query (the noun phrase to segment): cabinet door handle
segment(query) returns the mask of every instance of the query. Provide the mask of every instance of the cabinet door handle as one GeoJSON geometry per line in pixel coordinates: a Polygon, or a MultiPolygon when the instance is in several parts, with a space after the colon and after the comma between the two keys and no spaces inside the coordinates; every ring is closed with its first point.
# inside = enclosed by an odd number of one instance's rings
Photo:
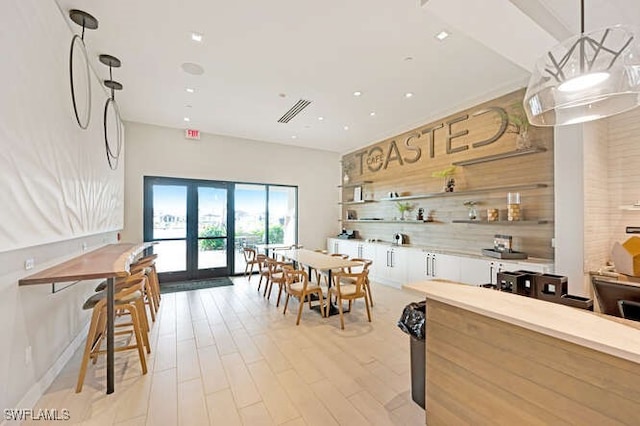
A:
{"type": "Polygon", "coordinates": [[[390,251],[387,251],[386,254],[386,266],[389,267],[390,265],[389,259],[390,255],[390,251]]]}
{"type": "Polygon", "coordinates": [[[434,254],[432,257],[432,270],[431,272],[433,277],[437,276],[436,275],[435,264],[436,266],[436,258],[434,254]]]}
{"type": "Polygon", "coordinates": [[[389,266],[394,267],[394,253],[392,250],[391,253],[390,253],[391,255],[390,257],[391,261],[391,265],[389,266]]]}
{"type": "Polygon", "coordinates": [[[425,255],[425,275],[428,276],[429,276],[429,255],[425,255]]]}
{"type": "Polygon", "coordinates": [[[492,262],[490,265],[490,278],[489,282],[490,284],[494,284],[493,279],[493,275],[494,267],[492,262]]]}

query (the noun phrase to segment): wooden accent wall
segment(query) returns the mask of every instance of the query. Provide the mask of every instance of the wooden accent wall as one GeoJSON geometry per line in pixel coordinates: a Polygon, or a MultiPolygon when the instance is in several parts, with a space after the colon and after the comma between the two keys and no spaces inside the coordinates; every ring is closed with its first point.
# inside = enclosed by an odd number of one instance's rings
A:
{"type": "Polygon", "coordinates": [[[608,355],[432,300],[427,301],[426,403],[427,423],[431,425],[478,424],[637,424],[640,407],[640,391],[637,384],[640,380],[640,368],[638,364],[608,355]]]}
{"type": "MultiPolygon", "coordinates": [[[[530,257],[553,258],[551,242],[554,232],[553,222],[554,210],[553,131],[549,128],[529,127],[529,135],[535,146],[546,148],[546,152],[457,167],[453,176],[456,182],[455,191],[461,195],[410,200],[415,208],[409,215],[414,219],[419,207],[432,212],[434,222],[423,224],[397,222],[383,223],[342,222],[341,227],[357,230],[363,239],[372,238],[390,241],[393,233],[400,232],[408,235],[410,243],[477,254],[483,248],[492,247],[494,233],[514,236],[514,249],[528,253],[530,257]],[[477,201],[481,221],[486,221],[488,207],[500,209],[500,218],[506,220],[507,189],[466,195],[462,191],[533,183],[546,184],[545,188],[521,191],[523,222],[517,225],[500,222],[493,224],[475,224],[451,223],[454,219],[468,219],[468,212],[463,203],[468,200],[477,201]],[[535,220],[549,220],[547,224],[538,224],[535,220]]],[[[481,144],[498,133],[502,122],[497,106],[512,114],[523,98],[524,89],[417,128],[392,138],[344,155],[342,159],[343,165],[350,165],[350,185],[357,181],[374,181],[363,186],[363,197],[375,202],[342,205],[342,219],[347,218],[347,210],[354,210],[359,218],[382,218],[388,220],[400,216],[393,201],[379,201],[393,191],[401,195],[411,195],[442,192],[444,179],[431,176],[433,172],[441,171],[455,162],[516,151],[516,134],[506,132],[494,142],[481,144]],[[451,148],[447,153],[447,139],[451,148]]],[[[343,201],[353,200],[353,187],[344,187],[341,194],[343,201]]]]}

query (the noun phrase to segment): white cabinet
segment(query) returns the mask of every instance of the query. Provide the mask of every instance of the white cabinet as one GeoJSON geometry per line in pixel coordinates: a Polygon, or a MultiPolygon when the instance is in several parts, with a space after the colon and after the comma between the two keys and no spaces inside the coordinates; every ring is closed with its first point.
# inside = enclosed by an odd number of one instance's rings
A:
{"type": "Polygon", "coordinates": [[[375,280],[381,283],[391,285],[396,287],[400,287],[406,282],[407,272],[408,257],[410,249],[388,245],[377,245],[375,251],[375,257],[374,262],[375,266],[375,280]]]}
{"type": "Polygon", "coordinates": [[[443,279],[458,282],[460,279],[460,257],[436,252],[418,250],[412,250],[408,267],[407,282],[417,282],[432,279],[443,279]]]}
{"type": "Polygon", "coordinates": [[[345,240],[336,238],[332,238],[328,240],[327,251],[331,254],[346,254],[350,257],[356,257],[357,251],[357,246],[359,243],[353,240],[345,240]]]}
{"type": "Polygon", "coordinates": [[[460,257],[460,282],[471,285],[479,285],[489,283],[492,279],[492,275],[490,267],[491,262],[484,259],[467,257],[460,257]]]}

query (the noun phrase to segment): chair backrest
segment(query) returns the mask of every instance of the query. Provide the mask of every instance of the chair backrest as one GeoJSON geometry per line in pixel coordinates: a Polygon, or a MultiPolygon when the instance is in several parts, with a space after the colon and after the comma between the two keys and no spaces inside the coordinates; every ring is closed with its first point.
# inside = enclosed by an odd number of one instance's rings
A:
{"type": "Polygon", "coordinates": [[[634,302],[640,302],[640,285],[629,282],[608,279],[598,276],[592,276],[592,283],[595,295],[602,313],[619,317],[622,316],[618,302],[622,300],[634,302]]]}
{"type": "Polygon", "coordinates": [[[368,271],[370,266],[373,264],[372,260],[361,258],[352,258],[351,261],[358,262],[361,264],[358,266],[349,267],[347,268],[348,272],[353,273],[355,272],[368,271]]]}
{"type": "Polygon", "coordinates": [[[341,257],[343,259],[348,259],[349,257],[348,255],[344,254],[336,253],[332,253],[334,254],[330,254],[330,256],[335,257],[341,257]]]}
{"type": "Polygon", "coordinates": [[[288,288],[293,283],[303,282],[303,291],[307,290],[308,282],[308,276],[307,272],[303,270],[296,269],[292,268],[284,268],[285,281],[288,288]]]}
{"type": "Polygon", "coordinates": [[[618,305],[620,313],[623,318],[628,319],[635,321],[640,321],[640,303],[632,301],[626,300],[619,300],[618,305]]]}
{"type": "Polygon", "coordinates": [[[353,297],[364,297],[365,293],[364,286],[369,272],[365,270],[360,272],[355,273],[343,272],[336,272],[333,276],[334,285],[337,291],[341,292],[341,285],[346,284],[355,285],[356,288],[354,292],[349,294],[353,297]]]}
{"type": "Polygon", "coordinates": [[[279,261],[272,258],[268,257],[266,258],[267,270],[268,268],[270,278],[274,279],[274,275],[279,274],[285,269],[292,269],[293,267],[291,264],[279,261]]]}
{"type": "Polygon", "coordinates": [[[256,250],[254,249],[245,247],[244,249],[243,247],[243,253],[246,264],[247,263],[256,259],[256,250]]]}

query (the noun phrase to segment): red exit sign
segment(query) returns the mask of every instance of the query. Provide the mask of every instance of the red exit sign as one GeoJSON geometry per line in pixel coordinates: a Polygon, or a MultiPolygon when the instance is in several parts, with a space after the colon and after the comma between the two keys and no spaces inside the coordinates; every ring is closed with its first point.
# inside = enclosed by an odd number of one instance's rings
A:
{"type": "Polygon", "coordinates": [[[191,129],[185,129],[185,138],[188,139],[196,140],[200,140],[200,132],[199,130],[191,129]]]}

